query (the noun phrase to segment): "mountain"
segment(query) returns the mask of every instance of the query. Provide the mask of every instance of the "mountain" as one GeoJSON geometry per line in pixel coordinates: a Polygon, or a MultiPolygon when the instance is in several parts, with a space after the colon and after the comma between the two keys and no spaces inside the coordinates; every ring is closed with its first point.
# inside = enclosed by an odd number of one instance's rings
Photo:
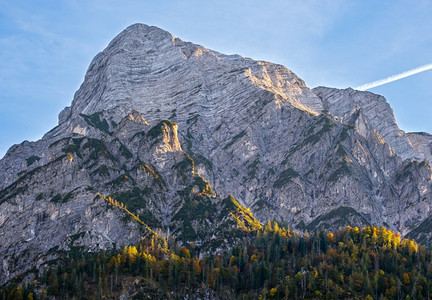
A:
{"type": "Polygon", "coordinates": [[[0,284],[35,267],[42,268],[64,251],[109,249],[138,242],[142,236],[158,234],[172,235],[181,243],[203,252],[216,252],[244,238],[248,232],[257,230],[268,220],[277,220],[297,230],[351,226],[381,225],[418,239],[427,245],[431,244],[430,226],[432,201],[431,184],[432,139],[430,135],[417,133],[407,134],[398,128],[390,106],[382,96],[350,89],[340,90],[326,87],[308,88],[305,82],[284,66],[233,55],[225,55],[182,40],[161,29],[136,23],[121,32],[90,64],[83,83],[75,95],[71,105],[59,113],[59,124],[39,140],[12,146],[0,162],[0,284]]]}

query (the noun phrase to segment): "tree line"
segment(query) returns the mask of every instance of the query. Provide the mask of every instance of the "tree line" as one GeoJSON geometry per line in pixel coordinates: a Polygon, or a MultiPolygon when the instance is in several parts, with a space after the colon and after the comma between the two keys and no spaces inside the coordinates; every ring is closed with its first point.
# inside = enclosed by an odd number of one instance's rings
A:
{"type": "Polygon", "coordinates": [[[53,296],[64,299],[108,299],[117,298],[127,290],[139,299],[145,296],[163,299],[182,298],[188,294],[190,299],[200,291],[224,299],[428,299],[432,292],[432,251],[383,227],[369,226],[361,229],[349,226],[332,233],[321,230],[311,233],[298,233],[275,222],[268,222],[263,228],[250,233],[250,238],[222,253],[203,256],[194,244],[179,245],[172,236],[164,237],[160,234],[144,237],[138,244],[96,253],[77,251],[70,252],[31,282],[0,288],[1,299],[46,299],[53,296]]]}

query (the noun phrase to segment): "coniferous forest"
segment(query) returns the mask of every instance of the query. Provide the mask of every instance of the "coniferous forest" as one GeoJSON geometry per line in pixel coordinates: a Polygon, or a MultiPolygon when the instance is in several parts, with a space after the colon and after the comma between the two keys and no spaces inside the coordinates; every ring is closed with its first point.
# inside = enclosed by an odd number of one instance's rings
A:
{"type": "Polygon", "coordinates": [[[432,251],[382,227],[366,227],[362,229],[347,227],[332,233],[321,230],[310,234],[306,233],[300,234],[269,221],[262,229],[248,233],[241,243],[225,251],[212,255],[201,255],[194,244],[179,246],[172,237],[164,237],[160,234],[150,235],[134,246],[124,246],[119,250],[91,253],[73,249],[54,262],[31,281],[18,285],[10,284],[0,290],[0,299],[49,299],[54,297],[61,299],[116,299],[121,295],[135,299],[176,299],[180,298],[233,299],[428,299],[432,292],[432,251]]]}

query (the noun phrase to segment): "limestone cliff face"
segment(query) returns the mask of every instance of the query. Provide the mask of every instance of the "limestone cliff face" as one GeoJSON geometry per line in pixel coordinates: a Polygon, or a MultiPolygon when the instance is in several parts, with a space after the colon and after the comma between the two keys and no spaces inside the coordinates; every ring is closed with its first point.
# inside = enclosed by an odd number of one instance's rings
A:
{"type": "Polygon", "coordinates": [[[425,160],[430,164],[432,164],[432,135],[428,133],[423,132],[420,132],[416,133],[408,133],[407,136],[414,150],[420,158],[420,160],[425,160]]]}
{"type": "Polygon", "coordinates": [[[420,157],[413,148],[406,134],[401,130],[398,127],[391,108],[384,97],[373,93],[354,90],[350,88],[343,90],[333,88],[321,87],[313,88],[314,93],[319,96],[323,103],[323,107],[333,115],[341,118],[342,122],[348,118],[357,111],[361,112],[368,122],[383,138],[392,148],[395,153],[403,159],[414,158],[419,159],[420,157]]]}
{"type": "Polygon", "coordinates": [[[232,55],[225,55],[179,39],[158,28],[136,23],[123,31],[91,63],[84,80],[71,105],[59,113],[59,124],[40,140],[13,146],[0,162],[0,258],[0,283],[38,264],[42,265],[63,250],[79,247],[95,250],[136,242],[141,236],[158,229],[175,235],[180,242],[192,241],[207,252],[228,242],[222,232],[239,226],[247,231],[260,226],[253,216],[262,221],[277,219],[299,229],[334,228],[339,226],[373,224],[384,225],[405,234],[415,231],[418,237],[427,232],[432,204],[431,157],[431,140],[428,134],[406,134],[398,128],[391,109],[383,97],[372,93],[319,87],[312,90],[295,74],[283,66],[232,55]]]}

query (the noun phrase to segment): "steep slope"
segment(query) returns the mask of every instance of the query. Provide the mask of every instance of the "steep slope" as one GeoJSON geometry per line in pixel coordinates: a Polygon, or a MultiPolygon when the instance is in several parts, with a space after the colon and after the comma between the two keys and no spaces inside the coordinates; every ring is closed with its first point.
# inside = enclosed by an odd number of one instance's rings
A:
{"type": "Polygon", "coordinates": [[[323,102],[323,107],[333,115],[339,117],[343,122],[359,109],[372,128],[376,130],[391,147],[394,152],[403,159],[414,158],[419,159],[420,157],[413,149],[407,136],[403,131],[398,128],[392,109],[383,96],[378,95],[368,92],[361,92],[350,88],[342,90],[324,87],[317,87],[312,90],[323,102]]]}
{"type": "Polygon", "coordinates": [[[413,148],[421,159],[424,160],[428,161],[429,164],[432,164],[432,135],[428,133],[422,132],[414,132],[410,133],[407,133],[407,136],[413,148]]]}
{"type": "Polygon", "coordinates": [[[193,159],[183,151],[177,137],[177,125],[170,121],[161,121],[151,128],[139,112],[134,111],[117,123],[108,123],[102,114],[81,115],[81,126],[99,138],[74,134],[52,142],[45,153],[49,162],[45,163],[34,155],[27,159],[27,170],[21,173],[15,182],[0,191],[0,230],[2,262],[1,283],[32,268],[53,260],[63,251],[77,249],[100,250],[138,242],[142,236],[155,234],[158,229],[166,233],[170,230],[175,233],[180,241],[214,245],[213,251],[225,243],[224,247],[241,238],[241,234],[234,235],[228,240],[220,233],[224,231],[247,231],[261,228],[259,224],[249,212],[246,219],[237,216],[239,208],[232,207],[229,201],[216,196],[207,181],[196,173],[193,159]],[[186,214],[195,214],[197,209],[201,214],[195,217],[186,214]]]}
{"type": "Polygon", "coordinates": [[[383,97],[366,92],[319,87],[311,91],[293,72],[282,66],[232,55],[224,55],[181,40],[158,28],[136,23],[123,31],[91,63],[84,80],[71,105],[60,112],[58,125],[40,140],[12,146],[0,163],[0,256],[4,257],[0,282],[34,266],[38,257],[42,263],[56,256],[52,252],[78,247],[97,249],[136,242],[141,236],[159,230],[164,234],[171,233],[181,242],[195,245],[205,251],[217,250],[241,238],[244,233],[261,227],[255,217],[262,222],[275,218],[299,229],[332,228],[345,225],[360,226],[368,224],[385,225],[406,235],[429,217],[432,204],[431,168],[423,160],[429,157],[424,142],[415,142],[416,135],[407,135],[398,128],[389,105],[383,97]]]}

